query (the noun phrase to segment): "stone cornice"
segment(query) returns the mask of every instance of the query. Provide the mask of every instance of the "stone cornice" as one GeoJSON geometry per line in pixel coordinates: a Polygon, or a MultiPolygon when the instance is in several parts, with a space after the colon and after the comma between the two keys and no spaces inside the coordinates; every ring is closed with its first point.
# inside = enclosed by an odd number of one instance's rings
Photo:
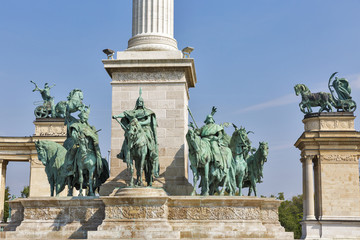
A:
{"type": "Polygon", "coordinates": [[[107,60],[103,60],[104,67],[108,73],[110,77],[113,77],[113,73],[116,72],[137,71],[137,69],[144,71],[159,71],[159,68],[162,68],[165,72],[170,70],[175,71],[185,71],[186,75],[186,79],[188,87],[194,87],[196,82],[197,82],[195,70],[194,59],[190,58],[179,58],[177,59],[143,59],[107,60]]]}

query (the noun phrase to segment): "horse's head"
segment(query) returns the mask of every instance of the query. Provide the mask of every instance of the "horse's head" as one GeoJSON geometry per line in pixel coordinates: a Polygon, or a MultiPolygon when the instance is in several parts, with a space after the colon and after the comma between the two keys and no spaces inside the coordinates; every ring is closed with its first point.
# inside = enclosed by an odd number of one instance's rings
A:
{"type": "Polygon", "coordinates": [[[189,147],[193,149],[197,152],[200,151],[201,143],[200,144],[201,139],[198,135],[197,130],[189,129],[186,135],[186,137],[189,147]]]}
{"type": "Polygon", "coordinates": [[[268,143],[266,142],[259,142],[259,146],[258,150],[262,153],[261,154],[264,158],[264,162],[268,161],[267,160],[268,152],[269,147],[268,149],[268,143]]]}
{"type": "Polygon", "coordinates": [[[128,131],[129,138],[133,140],[133,139],[137,139],[136,138],[141,131],[142,129],[140,124],[136,118],[135,118],[131,120],[128,126],[129,126],[128,131]]]}
{"type": "Polygon", "coordinates": [[[45,146],[45,143],[41,141],[37,140],[39,141],[35,141],[35,144],[38,155],[38,159],[44,164],[42,165],[46,165],[48,157],[47,150],[45,146]]]}
{"type": "Polygon", "coordinates": [[[298,84],[294,86],[294,89],[297,96],[302,93],[307,93],[311,91],[307,88],[307,86],[303,84],[302,84],[298,84]]]}

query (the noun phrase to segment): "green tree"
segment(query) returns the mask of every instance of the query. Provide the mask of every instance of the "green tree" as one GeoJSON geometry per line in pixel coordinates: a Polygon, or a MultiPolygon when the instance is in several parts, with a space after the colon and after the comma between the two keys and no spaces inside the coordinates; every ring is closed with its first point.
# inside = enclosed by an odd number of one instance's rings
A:
{"type": "Polygon", "coordinates": [[[24,186],[23,190],[21,192],[21,198],[28,198],[29,196],[29,190],[30,192],[29,186],[24,186]]]}
{"type": "Polygon", "coordinates": [[[4,209],[3,222],[7,222],[7,220],[9,216],[9,204],[8,202],[10,198],[10,190],[8,185],[5,189],[5,198],[4,209]]]}
{"type": "MultiPolygon", "coordinates": [[[[294,238],[298,240],[301,236],[301,226],[300,221],[302,221],[303,215],[303,197],[302,195],[298,195],[291,198],[293,199],[290,200],[286,200],[282,202],[279,208],[279,220],[281,224],[285,229],[286,231],[290,232],[294,232],[294,238]]],[[[277,199],[282,200],[284,200],[284,193],[279,193],[277,199]]]]}

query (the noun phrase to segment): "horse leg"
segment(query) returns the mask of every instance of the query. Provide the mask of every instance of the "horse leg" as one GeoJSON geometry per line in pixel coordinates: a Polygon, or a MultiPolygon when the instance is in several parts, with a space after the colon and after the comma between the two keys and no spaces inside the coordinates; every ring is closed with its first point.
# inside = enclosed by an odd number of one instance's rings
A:
{"type": "Polygon", "coordinates": [[[192,193],[191,191],[191,196],[194,196],[196,192],[196,186],[199,176],[199,174],[195,166],[191,165],[190,166],[190,167],[193,173],[193,183],[194,187],[192,193]]]}
{"type": "Polygon", "coordinates": [[[141,160],[140,162],[139,158],[136,162],[135,160],[136,168],[136,173],[137,177],[136,184],[137,186],[141,186],[141,182],[140,181],[142,177],[142,171],[140,171],[141,160]]]}
{"type": "Polygon", "coordinates": [[[54,181],[55,180],[51,181],[50,186],[51,197],[55,196],[54,195],[54,189],[55,185],[54,181]]]}
{"type": "Polygon", "coordinates": [[[83,177],[83,173],[82,166],[80,166],[82,167],[78,166],[79,178],[80,189],[79,190],[79,195],[77,196],[83,196],[82,191],[83,191],[82,187],[83,189],[83,182],[84,178],[83,177]]]}
{"type": "Polygon", "coordinates": [[[142,154],[141,158],[140,167],[140,185],[138,186],[142,186],[142,174],[144,170],[145,158],[145,154],[142,154]]]}
{"type": "Polygon", "coordinates": [[[130,167],[129,166],[130,170],[130,177],[131,175],[130,182],[130,186],[133,187],[134,185],[134,181],[133,174],[134,170],[133,166],[133,162],[134,161],[130,160],[130,165],[129,163],[130,167]]]}
{"type": "Polygon", "coordinates": [[[204,196],[208,196],[209,194],[209,162],[207,162],[204,167],[204,188],[205,186],[204,196]]]}
{"type": "Polygon", "coordinates": [[[248,196],[251,196],[252,190],[252,180],[251,182],[252,176],[251,175],[249,176],[250,180],[250,184],[249,189],[248,196]]]}
{"type": "Polygon", "coordinates": [[[73,188],[72,184],[73,178],[70,176],[68,176],[67,179],[68,188],[68,192],[67,196],[73,196],[73,188]]]}
{"type": "Polygon", "coordinates": [[[93,178],[95,169],[94,167],[91,169],[89,169],[89,191],[88,196],[94,196],[93,185],[93,178]]]}
{"type": "Polygon", "coordinates": [[[254,191],[254,195],[257,196],[256,188],[256,184],[255,179],[251,179],[251,184],[254,191]]]}

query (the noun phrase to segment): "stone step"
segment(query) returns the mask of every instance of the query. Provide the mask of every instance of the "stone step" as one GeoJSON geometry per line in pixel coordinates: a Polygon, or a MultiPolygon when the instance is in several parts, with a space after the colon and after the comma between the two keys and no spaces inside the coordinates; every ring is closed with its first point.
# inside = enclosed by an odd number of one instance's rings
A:
{"type": "MultiPolygon", "coordinates": [[[[274,239],[276,238],[274,234],[273,233],[261,232],[257,232],[235,231],[223,231],[219,232],[215,231],[181,231],[180,234],[180,238],[183,239],[213,239],[211,238],[218,239],[253,239],[251,240],[258,239],[274,239]]],[[[283,238],[286,239],[292,239],[290,238],[283,238]]]]}
{"type": "Polygon", "coordinates": [[[180,239],[180,232],[176,231],[132,231],[127,230],[123,231],[89,231],[88,234],[88,239],[102,239],[100,240],[109,239],[163,239],[180,239]]]}

